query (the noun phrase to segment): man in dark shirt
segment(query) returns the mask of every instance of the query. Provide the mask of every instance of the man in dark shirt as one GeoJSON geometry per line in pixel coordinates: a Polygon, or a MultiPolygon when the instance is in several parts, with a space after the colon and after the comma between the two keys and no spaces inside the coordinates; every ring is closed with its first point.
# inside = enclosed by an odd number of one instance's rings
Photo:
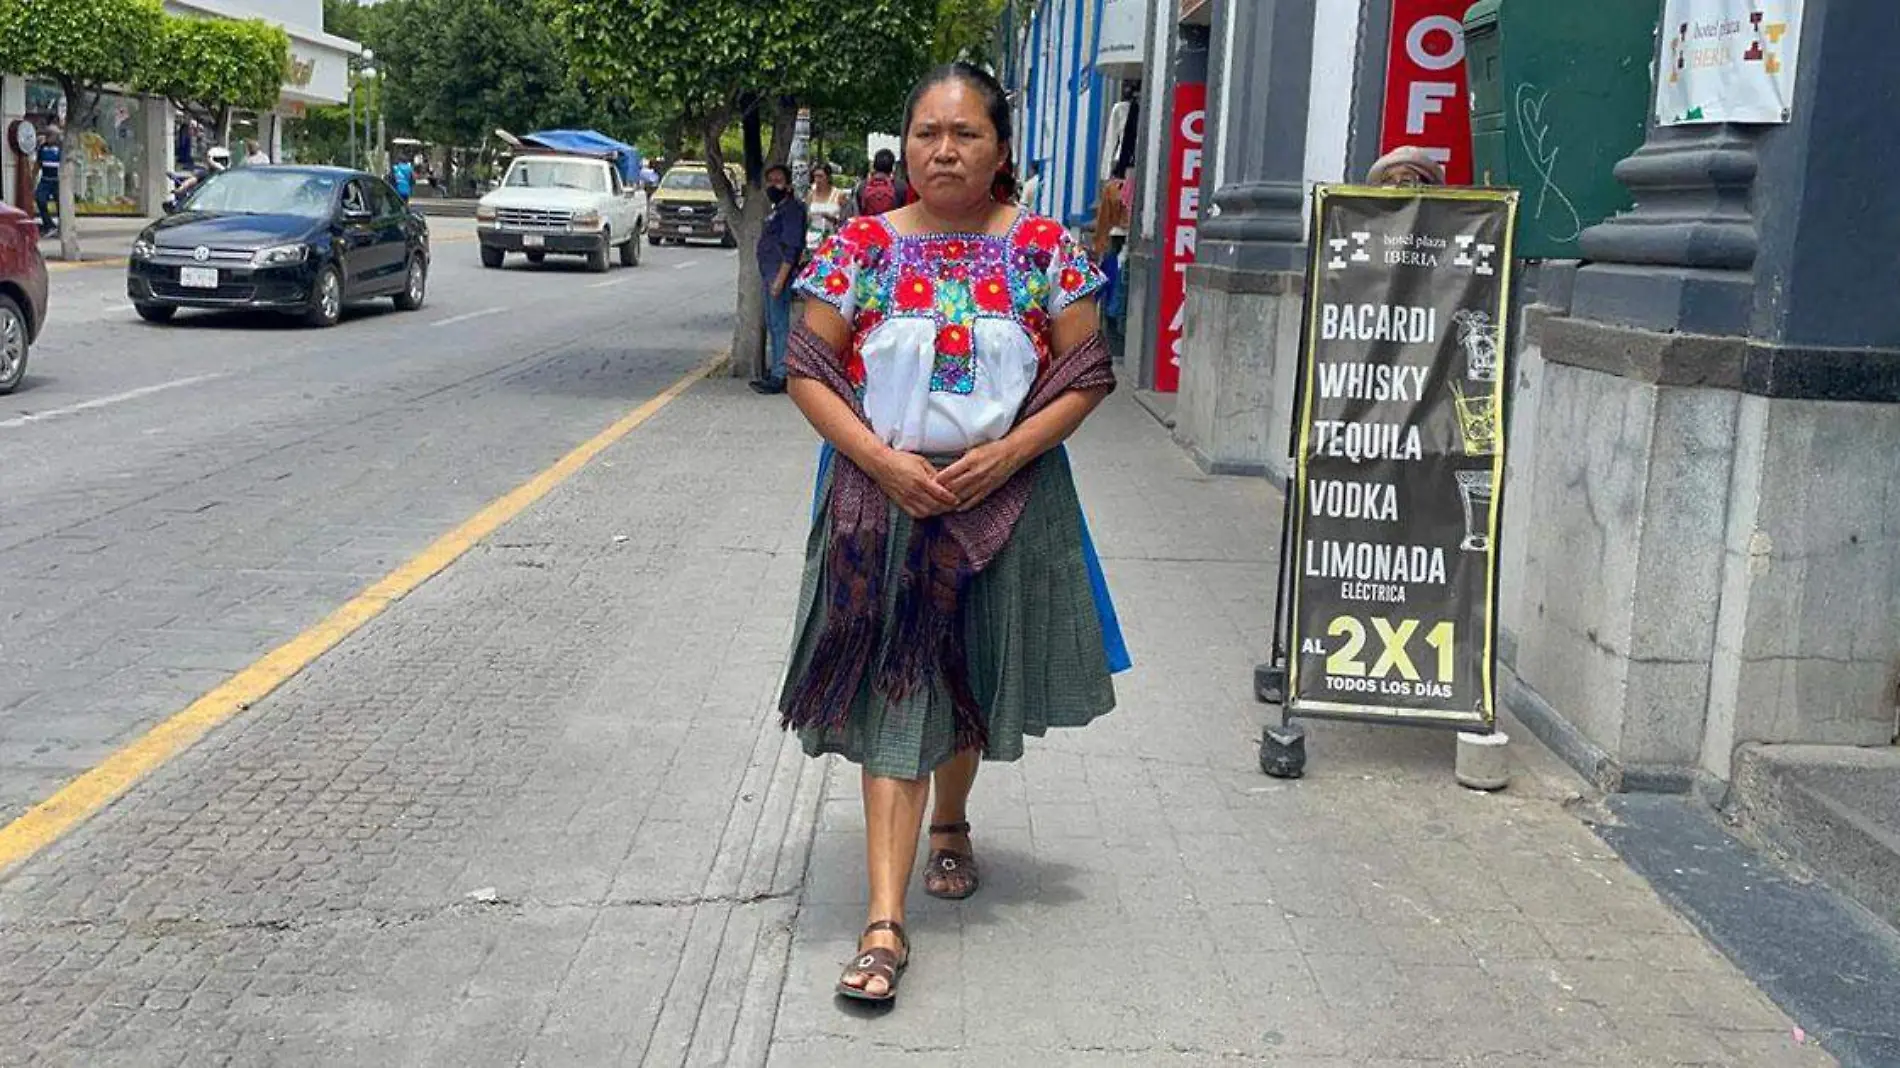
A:
{"type": "Polygon", "coordinates": [[[765,192],[771,206],[757,249],[764,293],[768,363],[765,375],[751,383],[751,388],[763,395],[785,392],[785,365],[793,298],[792,284],[805,248],[806,208],[792,192],[790,170],[776,163],[765,172],[765,192]]]}

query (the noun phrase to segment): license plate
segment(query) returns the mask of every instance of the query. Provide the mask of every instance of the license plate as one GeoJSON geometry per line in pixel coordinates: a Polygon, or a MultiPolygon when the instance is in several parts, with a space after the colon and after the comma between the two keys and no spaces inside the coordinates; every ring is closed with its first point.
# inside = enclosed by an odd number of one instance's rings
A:
{"type": "Polygon", "coordinates": [[[193,267],[180,267],[179,282],[182,287],[216,289],[219,284],[219,271],[215,268],[193,267]]]}
{"type": "Polygon", "coordinates": [[[532,234],[524,235],[523,242],[524,247],[529,248],[540,248],[545,246],[545,239],[544,235],[532,234]]]}
{"type": "Polygon", "coordinates": [[[681,225],[677,227],[677,232],[683,234],[689,234],[693,232],[693,227],[689,225],[681,225]]]}

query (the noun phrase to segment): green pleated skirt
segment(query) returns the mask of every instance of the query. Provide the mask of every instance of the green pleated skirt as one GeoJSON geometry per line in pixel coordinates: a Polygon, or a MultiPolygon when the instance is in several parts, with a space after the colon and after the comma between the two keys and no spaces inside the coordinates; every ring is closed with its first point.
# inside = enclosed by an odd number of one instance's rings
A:
{"type": "MultiPolygon", "coordinates": [[[[1081,727],[1115,708],[1114,688],[1084,555],[1080,505],[1066,454],[1058,449],[1042,456],[1027,473],[1035,480],[1030,498],[1005,548],[972,582],[962,605],[971,689],[985,714],[988,738],[984,759],[1012,761],[1022,756],[1025,736],[1043,736],[1050,727],[1081,727]]],[[[947,690],[936,680],[901,701],[891,701],[870,683],[871,671],[861,685],[844,726],[799,731],[804,751],[812,756],[838,752],[880,778],[918,779],[955,756],[953,705],[947,690]]],[[[825,623],[825,563],[829,554],[829,521],[821,508],[809,536],[788,677],[780,704],[806,669],[825,623]]],[[[885,560],[885,618],[892,618],[912,520],[893,504],[885,560]]],[[[885,650],[881,645],[872,664],[881,663],[885,650]]],[[[829,478],[819,492],[828,495],[829,478]]]]}

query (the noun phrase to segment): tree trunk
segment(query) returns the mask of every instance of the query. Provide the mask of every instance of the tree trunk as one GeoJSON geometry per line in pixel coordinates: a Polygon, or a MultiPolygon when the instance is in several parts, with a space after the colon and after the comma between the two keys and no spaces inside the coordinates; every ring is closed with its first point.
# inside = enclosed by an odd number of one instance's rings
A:
{"type": "Polygon", "coordinates": [[[797,102],[783,97],[772,119],[772,141],[769,148],[762,143],[764,102],[755,103],[746,122],[747,157],[745,168],[747,175],[743,207],[736,203],[737,190],[732,189],[725,172],[726,163],[719,139],[733,116],[729,113],[714,114],[703,123],[700,130],[712,183],[739,247],[736,307],[730,365],[732,376],[751,378],[762,374],[765,366],[764,295],[756,251],[768,209],[762,186],[764,168],[771,163],[783,163],[790,149],[797,102]]]}
{"type": "Polygon", "coordinates": [[[81,260],[80,231],[77,219],[74,173],[78,136],[75,130],[87,124],[96,101],[81,86],[68,82],[62,85],[66,98],[66,125],[60,136],[60,165],[57,193],[60,256],[63,261],[74,262],[81,260]]]}

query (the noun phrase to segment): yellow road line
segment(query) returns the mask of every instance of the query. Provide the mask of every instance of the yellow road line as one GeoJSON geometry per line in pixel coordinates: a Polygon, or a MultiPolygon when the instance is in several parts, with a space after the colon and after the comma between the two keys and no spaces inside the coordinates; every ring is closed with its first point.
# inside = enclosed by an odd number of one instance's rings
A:
{"type": "Polygon", "coordinates": [[[723,355],[708,361],[570,452],[525,483],[497,499],[309,629],[286,642],[76,778],[0,830],[0,874],[28,859],[131,788],[135,783],[223,723],[258,702],[430,578],[437,575],[493,531],[518,516],[725,362],[723,355]]]}

